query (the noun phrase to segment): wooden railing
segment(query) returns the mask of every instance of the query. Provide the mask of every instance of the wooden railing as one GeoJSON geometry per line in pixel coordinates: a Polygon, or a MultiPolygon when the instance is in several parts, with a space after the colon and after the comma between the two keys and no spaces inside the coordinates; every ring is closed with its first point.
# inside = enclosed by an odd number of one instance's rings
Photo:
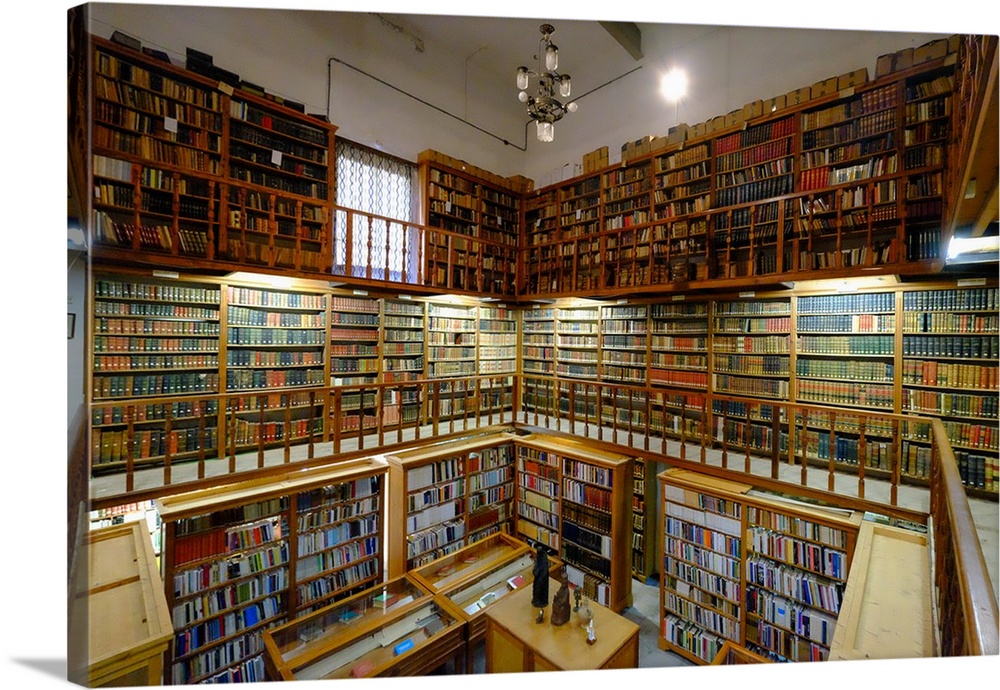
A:
{"type": "Polygon", "coordinates": [[[930,485],[931,493],[931,531],[934,557],[933,572],[938,612],[938,627],[942,656],[997,655],[1000,651],[998,640],[998,607],[966,495],[959,475],[957,463],[941,420],[933,420],[934,452],[930,485]]]}
{"type": "Polygon", "coordinates": [[[122,415],[121,462],[111,467],[95,462],[96,447],[92,447],[89,466],[94,475],[110,472],[120,476],[122,493],[135,494],[138,472],[157,473],[155,480],[145,479],[142,486],[168,487],[212,477],[239,474],[277,464],[308,463],[321,458],[368,452],[424,439],[465,433],[491,425],[512,425],[516,379],[512,373],[479,376],[305,388],[266,389],[236,393],[149,398],[120,404],[106,401],[91,404],[92,421],[107,407],[120,407],[122,415]],[[152,458],[142,459],[142,438],[137,427],[163,436],[162,453],[152,458]],[[194,441],[192,451],[178,452],[179,423],[186,424],[194,441]],[[195,411],[182,422],[172,413],[176,403],[195,411]],[[158,405],[162,417],[151,421],[143,412],[158,405]],[[175,465],[185,464],[184,478],[175,477],[175,465]]]}
{"type": "Polygon", "coordinates": [[[508,277],[515,274],[518,256],[518,244],[468,236],[460,233],[370,213],[332,204],[329,247],[332,258],[328,275],[365,286],[373,285],[420,288],[429,287],[439,291],[503,297],[515,295],[515,282],[508,277]]]}
{"type": "Polygon", "coordinates": [[[871,477],[887,480],[888,492],[879,502],[899,508],[899,486],[909,480],[924,484],[929,480],[932,455],[929,446],[908,441],[914,437],[930,443],[931,419],[918,416],[835,408],[816,404],[795,403],[640,385],[558,379],[525,375],[521,376],[522,406],[516,417],[519,423],[623,444],[656,456],[755,475],[758,479],[791,481],[790,472],[778,473],[782,467],[799,466],[797,483],[802,490],[814,492],[817,481],[808,482],[810,470],[824,473],[827,492],[864,501],[871,477]]]}

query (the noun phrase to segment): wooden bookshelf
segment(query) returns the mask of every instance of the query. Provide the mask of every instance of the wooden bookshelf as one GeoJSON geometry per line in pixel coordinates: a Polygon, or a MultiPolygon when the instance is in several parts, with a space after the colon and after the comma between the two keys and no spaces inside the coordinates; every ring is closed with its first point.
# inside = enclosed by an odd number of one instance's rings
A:
{"type": "Polygon", "coordinates": [[[891,292],[867,292],[861,293],[796,297],[795,400],[801,402],[894,411],[894,367],[896,322],[895,294],[891,292]]]}
{"type": "Polygon", "coordinates": [[[97,246],[124,252],[211,260],[214,256],[219,196],[218,178],[224,169],[224,97],[209,81],[98,37],[90,37],[93,53],[91,80],[91,160],[94,190],[93,235],[97,246]]]}
{"type": "MultiPolygon", "coordinates": [[[[902,293],[902,403],[902,410],[938,417],[944,423],[955,452],[963,482],[968,487],[996,493],[1000,479],[997,463],[998,453],[997,420],[1000,415],[997,404],[998,340],[1000,331],[996,286],[930,290],[914,289],[902,293]]],[[[907,475],[928,477],[930,465],[930,431],[927,425],[912,424],[903,445],[901,462],[907,475]]]]}
{"type": "Polygon", "coordinates": [[[650,277],[652,283],[685,283],[692,280],[708,279],[711,265],[709,254],[709,223],[703,213],[711,208],[712,174],[711,142],[704,142],[694,146],[653,157],[654,178],[652,244],[652,273],[650,277]]]}
{"type": "Polygon", "coordinates": [[[167,678],[173,685],[212,680],[234,682],[264,679],[262,631],[291,619],[314,605],[343,597],[382,578],[381,556],[385,539],[381,524],[387,464],[380,459],[366,458],[327,467],[158,498],[155,504],[163,522],[163,569],[167,604],[173,618],[175,634],[168,660],[167,678]],[[362,535],[352,534],[356,525],[370,530],[362,535]],[[357,561],[343,562],[346,554],[355,554],[357,561]]]}
{"type": "MultiPolygon", "coordinates": [[[[331,304],[330,325],[330,384],[335,385],[348,385],[372,383],[378,380],[380,375],[381,317],[381,301],[373,298],[333,294],[330,299],[331,304]]],[[[360,434],[375,427],[377,415],[381,407],[376,390],[350,389],[341,393],[339,410],[330,410],[331,417],[339,420],[342,434],[360,434]]],[[[382,407],[382,415],[387,413],[382,407]]]]}
{"type": "Polygon", "coordinates": [[[736,301],[718,301],[713,304],[711,377],[712,390],[717,393],[754,397],[788,399],[790,391],[788,379],[791,347],[791,307],[789,299],[749,299],[736,301]]]}
{"type": "MultiPolygon", "coordinates": [[[[521,343],[519,355],[520,370],[523,374],[547,376],[554,376],[555,370],[556,337],[555,332],[555,309],[536,305],[533,309],[521,310],[521,343]]],[[[533,382],[524,382],[524,392],[522,396],[522,403],[527,410],[540,412],[552,408],[552,396],[533,382]]]]}
{"type": "Polygon", "coordinates": [[[444,233],[428,232],[424,252],[427,283],[436,287],[463,292],[476,292],[499,295],[514,294],[514,282],[511,277],[515,271],[517,252],[520,242],[522,192],[517,186],[492,174],[489,179],[465,170],[466,166],[460,163],[462,170],[452,165],[452,159],[435,152],[425,151],[418,158],[419,174],[424,203],[424,225],[448,231],[444,233]]]}
{"type": "Polygon", "coordinates": [[[617,612],[631,604],[631,458],[596,450],[581,442],[562,438],[527,435],[516,439],[518,487],[516,532],[523,537],[552,549],[564,563],[570,583],[580,588],[587,597],[617,612]]]}
{"type": "Polygon", "coordinates": [[[648,517],[657,515],[655,508],[657,484],[650,475],[651,462],[635,457],[632,464],[632,551],[631,560],[633,577],[645,584],[652,574],[660,572],[655,562],[655,540],[657,525],[648,517]]]}
{"type": "MultiPolygon", "coordinates": [[[[383,299],[382,304],[382,352],[381,381],[386,382],[397,382],[401,384],[423,378],[425,369],[425,315],[426,307],[423,302],[383,299]]],[[[398,419],[399,424],[406,426],[416,424],[421,418],[422,402],[419,387],[400,385],[399,389],[389,389],[384,395],[382,403],[383,421],[398,419]]]]}
{"type": "Polygon", "coordinates": [[[229,284],[225,291],[226,326],[224,351],[226,392],[258,393],[254,395],[229,399],[226,417],[231,434],[229,450],[273,444],[289,438],[303,440],[314,434],[322,435],[324,430],[323,418],[308,395],[294,394],[293,389],[325,386],[328,380],[328,364],[325,351],[328,346],[328,303],[326,294],[234,286],[229,284]],[[287,415],[285,409],[294,409],[295,414],[287,415]]]}
{"type": "Polygon", "coordinates": [[[591,306],[568,306],[556,308],[556,318],[555,331],[556,335],[555,372],[560,377],[579,378],[593,380],[598,378],[599,361],[600,311],[597,305],[591,306]]]}
{"type": "Polygon", "coordinates": [[[744,561],[743,531],[745,509],[741,498],[751,488],[747,485],[706,477],[675,469],[658,474],[662,497],[660,516],[663,521],[663,560],[661,578],[660,648],[669,650],[698,663],[711,663],[727,641],[742,644],[744,561]]]}
{"type": "Polygon", "coordinates": [[[93,401],[107,403],[92,410],[92,468],[119,470],[130,457],[135,464],[162,462],[166,454],[181,459],[215,453],[218,443],[217,403],[184,399],[185,395],[219,393],[220,325],[220,292],[218,287],[184,282],[148,280],[134,281],[98,275],[94,282],[91,321],[93,325],[91,372],[93,401]]]}
{"type": "Polygon", "coordinates": [[[663,496],[664,573],[661,579],[662,601],[660,646],[701,664],[713,663],[728,644],[745,648],[757,656],[772,661],[825,661],[829,655],[862,517],[854,511],[824,507],[761,492],[747,485],[674,468],[658,474],[663,496]]]}
{"type": "Polygon", "coordinates": [[[512,532],[514,477],[513,471],[514,453],[511,436],[503,433],[491,433],[446,444],[388,455],[393,494],[389,508],[389,564],[391,577],[423,565],[496,532],[512,532]]]}
{"type": "Polygon", "coordinates": [[[600,312],[600,328],[601,336],[599,344],[601,354],[600,371],[600,379],[607,381],[616,381],[624,383],[645,383],[647,378],[648,326],[648,305],[628,305],[602,306],[600,312]]]}
{"type": "Polygon", "coordinates": [[[527,292],[537,294],[559,291],[558,278],[561,272],[561,265],[557,258],[559,247],[559,208],[558,195],[555,189],[550,189],[546,192],[526,195],[524,201],[524,243],[525,249],[522,253],[522,267],[518,277],[518,293],[527,292]]]}
{"type": "Polygon", "coordinates": [[[209,264],[255,266],[307,275],[330,272],[331,212],[335,126],[270,99],[237,89],[221,88],[219,82],[98,36],[87,36],[93,56],[88,109],[92,124],[87,165],[93,181],[93,232],[96,258],[112,261],[126,260],[185,267],[209,264]]]}

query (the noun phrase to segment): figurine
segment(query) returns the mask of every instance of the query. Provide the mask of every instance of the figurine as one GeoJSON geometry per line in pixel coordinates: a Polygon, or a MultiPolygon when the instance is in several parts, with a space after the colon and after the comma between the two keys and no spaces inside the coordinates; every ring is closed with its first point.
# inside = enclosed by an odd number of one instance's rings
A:
{"type": "Polygon", "coordinates": [[[531,604],[533,608],[541,609],[548,605],[549,580],[548,575],[548,560],[547,553],[541,545],[538,545],[536,549],[535,563],[533,569],[532,598],[531,604]]]}
{"type": "Polygon", "coordinates": [[[574,599],[574,603],[573,612],[575,613],[579,611],[581,598],[581,592],[579,588],[574,588],[573,593],[574,599]]]}
{"type": "Polygon", "coordinates": [[[588,600],[584,598],[578,614],[581,622],[581,626],[586,627],[593,622],[593,614],[589,606],[588,600]]]}
{"type": "Polygon", "coordinates": [[[551,624],[557,626],[562,625],[568,621],[570,617],[570,607],[568,581],[565,569],[561,570],[561,584],[553,600],[552,605],[551,624]]]}
{"type": "Polygon", "coordinates": [[[548,559],[547,552],[539,543],[536,547],[535,563],[533,568],[532,599],[531,603],[532,607],[538,609],[536,619],[536,623],[542,623],[544,620],[544,607],[548,605],[549,578],[548,577],[548,559]]]}
{"type": "Polygon", "coordinates": [[[592,617],[587,627],[587,644],[592,645],[596,643],[596,635],[594,629],[594,623],[592,617]]]}

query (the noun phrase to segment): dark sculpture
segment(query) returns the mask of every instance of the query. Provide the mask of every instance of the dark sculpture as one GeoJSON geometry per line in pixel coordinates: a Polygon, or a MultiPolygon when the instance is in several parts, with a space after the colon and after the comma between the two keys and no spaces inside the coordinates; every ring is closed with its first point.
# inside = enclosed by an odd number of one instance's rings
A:
{"type": "Polygon", "coordinates": [[[532,607],[542,609],[548,605],[549,588],[548,567],[548,557],[546,552],[540,544],[536,549],[535,561],[533,569],[532,598],[532,607]]]}
{"type": "Polygon", "coordinates": [[[570,619],[570,597],[569,592],[568,579],[564,568],[561,573],[561,584],[553,600],[552,607],[551,621],[552,625],[559,626],[564,624],[570,619]]]}

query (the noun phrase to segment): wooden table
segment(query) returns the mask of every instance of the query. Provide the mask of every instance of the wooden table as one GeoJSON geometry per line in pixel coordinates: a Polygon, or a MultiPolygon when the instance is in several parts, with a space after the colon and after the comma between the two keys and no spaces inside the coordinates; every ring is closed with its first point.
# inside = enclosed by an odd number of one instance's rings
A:
{"type": "MultiPolygon", "coordinates": [[[[522,587],[487,610],[486,648],[486,669],[488,673],[513,673],[530,671],[583,670],[634,668],[638,667],[638,625],[600,605],[590,602],[589,607],[593,614],[596,643],[587,645],[587,631],[581,624],[577,613],[571,612],[569,621],[561,626],[551,625],[551,602],[543,609],[545,613],[543,623],[534,622],[538,610],[531,606],[532,587],[522,587]]],[[[550,599],[555,595],[561,583],[550,577],[550,599]]]]}

